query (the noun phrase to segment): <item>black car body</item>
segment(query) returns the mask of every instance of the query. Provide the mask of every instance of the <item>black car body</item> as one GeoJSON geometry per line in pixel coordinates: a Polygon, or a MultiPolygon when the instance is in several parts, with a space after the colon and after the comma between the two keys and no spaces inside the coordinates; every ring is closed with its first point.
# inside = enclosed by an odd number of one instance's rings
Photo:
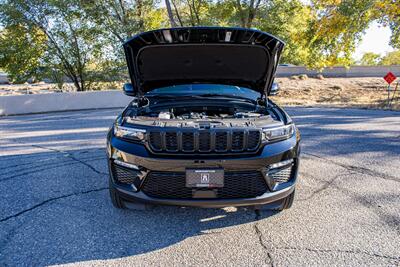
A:
{"type": "Polygon", "coordinates": [[[262,207],[266,205],[279,209],[289,208],[292,204],[299,163],[300,141],[299,131],[285,111],[268,99],[279,59],[284,43],[276,37],[260,31],[240,28],[205,27],[164,29],[142,33],[128,40],[124,45],[126,58],[132,83],[124,86],[125,93],[135,98],[118,117],[108,134],[107,145],[110,175],[110,196],[115,207],[122,208],[128,203],[143,204],[158,204],[207,207],[248,206],[262,207]]]}

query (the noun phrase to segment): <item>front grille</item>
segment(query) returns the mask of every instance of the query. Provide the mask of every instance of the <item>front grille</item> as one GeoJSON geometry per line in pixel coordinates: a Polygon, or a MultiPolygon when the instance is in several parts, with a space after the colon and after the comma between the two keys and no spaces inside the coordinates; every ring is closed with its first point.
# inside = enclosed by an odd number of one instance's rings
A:
{"type": "Polygon", "coordinates": [[[286,168],[278,170],[272,170],[268,172],[268,176],[278,183],[283,183],[288,182],[291,178],[291,173],[292,167],[287,167],[289,168],[286,168]]]}
{"type": "Polygon", "coordinates": [[[218,132],[216,133],[215,150],[218,152],[223,152],[227,150],[228,140],[228,133],[226,132],[218,132]]]}
{"type": "Polygon", "coordinates": [[[112,164],[112,168],[113,176],[116,181],[117,182],[123,184],[134,184],[135,180],[135,179],[138,175],[138,172],[134,170],[133,170],[120,166],[116,164],[112,164]]]}
{"type": "Polygon", "coordinates": [[[234,150],[238,151],[243,150],[244,142],[244,132],[238,132],[236,131],[232,133],[232,150],[234,150]]]}
{"type": "Polygon", "coordinates": [[[200,130],[196,131],[178,131],[174,132],[168,131],[149,132],[148,138],[149,146],[152,151],[158,153],[209,153],[224,153],[253,152],[257,150],[260,144],[261,138],[261,132],[258,130],[234,130],[230,131],[216,130],[200,130]]]}
{"type": "Polygon", "coordinates": [[[161,133],[159,132],[151,132],[149,135],[149,141],[151,145],[153,150],[158,151],[159,151],[163,148],[162,141],[161,133]]]}
{"type": "MultiPolygon", "coordinates": [[[[268,189],[262,174],[257,171],[240,171],[236,172],[225,172],[224,177],[224,187],[216,189],[217,198],[223,199],[242,198],[251,198],[259,196],[265,193],[268,189]]],[[[179,199],[192,199],[192,194],[194,189],[185,187],[185,172],[165,172],[151,171],[147,176],[142,187],[143,192],[148,196],[156,198],[179,199]]],[[[204,188],[199,188],[198,190],[211,190],[204,188]]]]}
{"type": "Polygon", "coordinates": [[[177,151],[178,149],[178,142],[177,133],[175,132],[166,132],[165,135],[165,147],[167,151],[177,151]]]}
{"type": "Polygon", "coordinates": [[[247,144],[248,149],[253,150],[257,149],[260,141],[261,135],[262,134],[258,131],[253,131],[255,132],[250,132],[252,133],[248,135],[248,141],[247,139],[248,144],[248,146],[247,144]]]}
{"type": "Polygon", "coordinates": [[[194,133],[192,132],[184,132],[186,133],[182,133],[182,151],[189,152],[194,151],[194,133]]]}
{"type": "Polygon", "coordinates": [[[209,132],[200,132],[199,135],[199,139],[198,137],[199,143],[199,151],[201,152],[205,152],[210,151],[211,145],[211,136],[209,132]]]}

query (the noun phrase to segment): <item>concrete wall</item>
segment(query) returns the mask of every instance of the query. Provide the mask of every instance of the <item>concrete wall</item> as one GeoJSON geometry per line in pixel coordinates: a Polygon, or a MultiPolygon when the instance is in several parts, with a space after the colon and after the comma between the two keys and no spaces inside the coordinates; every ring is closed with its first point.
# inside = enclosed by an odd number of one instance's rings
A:
{"type": "Polygon", "coordinates": [[[26,95],[4,96],[0,96],[0,116],[34,113],[57,111],[77,110],[88,109],[111,108],[121,108],[126,106],[132,99],[132,97],[125,96],[121,90],[114,90],[110,91],[85,92],[69,93],[56,93],[40,94],[26,95]]]}
{"type": "Polygon", "coordinates": [[[3,72],[0,72],[0,84],[7,84],[9,82],[8,79],[7,74],[3,72]]]}
{"type": "Polygon", "coordinates": [[[382,77],[386,75],[389,71],[393,72],[396,76],[400,77],[400,64],[395,66],[353,66],[349,68],[342,67],[338,67],[326,68],[321,72],[314,70],[309,70],[304,67],[296,66],[279,66],[277,72],[277,77],[289,77],[295,75],[306,74],[311,77],[315,76],[321,73],[325,77],[382,77]]]}

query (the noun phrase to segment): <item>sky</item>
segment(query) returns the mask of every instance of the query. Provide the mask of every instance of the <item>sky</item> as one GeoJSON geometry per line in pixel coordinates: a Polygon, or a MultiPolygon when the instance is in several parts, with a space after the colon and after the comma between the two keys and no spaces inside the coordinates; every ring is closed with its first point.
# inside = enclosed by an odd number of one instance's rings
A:
{"type": "Polygon", "coordinates": [[[362,40],[357,47],[353,57],[355,60],[359,60],[365,52],[373,52],[379,54],[384,55],[388,52],[393,51],[393,48],[389,44],[391,33],[390,27],[384,27],[377,23],[378,22],[373,22],[367,30],[362,38],[362,40]]]}

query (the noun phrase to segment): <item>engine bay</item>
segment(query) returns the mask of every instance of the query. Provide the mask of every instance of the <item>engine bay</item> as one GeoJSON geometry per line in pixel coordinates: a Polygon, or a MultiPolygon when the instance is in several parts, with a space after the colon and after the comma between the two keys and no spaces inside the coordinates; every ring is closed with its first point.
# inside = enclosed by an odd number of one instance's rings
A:
{"type": "Polygon", "coordinates": [[[163,111],[159,112],[157,118],[160,119],[166,119],[189,120],[196,120],[219,119],[248,118],[258,118],[266,115],[264,114],[258,113],[250,111],[246,112],[247,111],[237,111],[233,109],[227,109],[215,108],[203,107],[199,108],[193,107],[191,108],[180,108],[176,109],[174,108],[167,111],[163,111]]]}
{"type": "Polygon", "coordinates": [[[259,127],[267,124],[282,123],[273,108],[257,103],[230,101],[214,101],[190,102],[186,101],[182,102],[166,103],[162,105],[152,105],[148,103],[142,103],[132,102],[131,107],[126,110],[124,116],[125,122],[132,124],[138,124],[150,126],[169,127],[200,127],[206,123],[210,125],[209,127],[259,127]]]}
{"type": "Polygon", "coordinates": [[[154,119],[156,118],[162,120],[176,120],[221,119],[230,119],[257,118],[271,115],[270,110],[264,105],[257,103],[226,101],[226,103],[222,102],[209,102],[193,103],[189,102],[177,103],[173,105],[163,104],[165,105],[152,105],[150,101],[146,100],[140,100],[131,102],[131,108],[127,110],[126,115],[132,117],[149,117],[154,119]]]}

